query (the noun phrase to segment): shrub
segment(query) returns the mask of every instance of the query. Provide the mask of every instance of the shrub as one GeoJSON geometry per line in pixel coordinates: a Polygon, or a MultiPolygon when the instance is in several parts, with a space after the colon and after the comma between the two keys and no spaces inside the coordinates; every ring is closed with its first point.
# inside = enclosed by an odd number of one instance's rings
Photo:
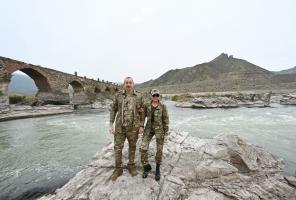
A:
{"type": "Polygon", "coordinates": [[[35,96],[31,96],[17,95],[11,95],[13,96],[9,96],[9,100],[10,104],[19,104],[30,105],[36,101],[36,97],[35,96]]]}
{"type": "Polygon", "coordinates": [[[25,98],[24,98],[22,103],[26,105],[31,105],[38,100],[37,99],[35,96],[25,96],[25,98]]]}
{"type": "Polygon", "coordinates": [[[17,104],[23,102],[25,98],[25,96],[13,95],[11,96],[9,96],[9,100],[10,104],[17,104]]]}
{"type": "Polygon", "coordinates": [[[264,95],[264,93],[257,93],[256,96],[258,99],[262,99],[264,95]]]}
{"type": "Polygon", "coordinates": [[[237,90],[236,95],[239,96],[243,95],[243,93],[239,91],[238,92],[237,90]]]}
{"type": "Polygon", "coordinates": [[[177,101],[180,100],[180,96],[176,95],[172,96],[171,100],[173,101],[177,101]]]}

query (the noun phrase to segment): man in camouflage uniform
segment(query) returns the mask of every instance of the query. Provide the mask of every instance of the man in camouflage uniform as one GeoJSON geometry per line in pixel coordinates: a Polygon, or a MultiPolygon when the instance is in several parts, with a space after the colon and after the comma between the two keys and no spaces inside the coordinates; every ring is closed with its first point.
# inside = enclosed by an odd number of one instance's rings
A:
{"type": "Polygon", "coordinates": [[[169,127],[169,119],[168,112],[166,107],[163,103],[159,101],[160,92],[156,88],[151,91],[152,98],[151,103],[147,104],[144,109],[145,117],[147,117],[147,121],[145,127],[144,134],[141,146],[141,160],[144,170],[143,174],[143,178],[147,178],[148,172],[152,169],[148,161],[148,154],[149,144],[151,141],[153,136],[155,136],[157,145],[157,150],[155,158],[156,164],[155,180],[160,180],[160,166],[162,159],[162,153],[164,141],[168,133],[169,127]]]}
{"type": "Polygon", "coordinates": [[[138,133],[143,133],[144,117],[144,106],[142,94],[134,90],[134,85],[132,77],[127,77],[124,81],[124,90],[116,94],[110,109],[110,123],[109,132],[114,134],[114,142],[115,164],[115,169],[111,177],[114,182],[118,177],[122,175],[123,171],[122,166],[122,151],[126,137],[129,144],[129,149],[128,158],[129,156],[128,169],[129,173],[133,176],[137,176],[137,172],[134,161],[135,157],[136,145],[138,137],[138,133]],[[115,120],[115,130],[113,125],[115,120]]]}

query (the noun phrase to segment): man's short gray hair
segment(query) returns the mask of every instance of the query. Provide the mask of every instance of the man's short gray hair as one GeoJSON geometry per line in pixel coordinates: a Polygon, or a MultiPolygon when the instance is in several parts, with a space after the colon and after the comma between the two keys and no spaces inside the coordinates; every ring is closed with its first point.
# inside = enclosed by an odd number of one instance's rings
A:
{"type": "Polygon", "coordinates": [[[134,82],[132,77],[127,77],[124,79],[124,83],[127,81],[125,80],[131,79],[134,84],[134,82]]]}

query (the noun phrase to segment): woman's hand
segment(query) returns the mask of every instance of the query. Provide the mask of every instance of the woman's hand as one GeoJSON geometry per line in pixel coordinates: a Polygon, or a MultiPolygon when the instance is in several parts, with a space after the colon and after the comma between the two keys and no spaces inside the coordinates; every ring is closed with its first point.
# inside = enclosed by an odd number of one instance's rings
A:
{"type": "Polygon", "coordinates": [[[110,124],[109,127],[109,133],[114,135],[115,131],[113,124],[110,124]]]}

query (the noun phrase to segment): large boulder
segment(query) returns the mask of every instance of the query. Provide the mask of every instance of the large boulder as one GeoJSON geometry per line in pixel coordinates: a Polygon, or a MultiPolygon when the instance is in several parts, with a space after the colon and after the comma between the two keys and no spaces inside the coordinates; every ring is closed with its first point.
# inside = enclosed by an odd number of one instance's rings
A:
{"type": "MultiPolygon", "coordinates": [[[[90,199],[94,200],[105,199],[124,199],[128,200],[135,199],[205,199],[223,199],[227,200],[234,199],[296,199],[296,190],[293,178],[285,179],[283,175],[283,161],[260,147],[248,144],[236,135],[219,135],[211,139],[202,139],[190,136],[186,133],[180,133],[172,132],[164,146],[163,162],[161,166],[162,177],[159,182],[155,181],[153,173],[155,168],[154,156],[156,148],[155,144],[155,140],[152,140],[149,152],[149,158],[153,168],[147,179],[142,179],[141,175],[140,160],[140,154],[137,150],[136,159],[136,163],[139,167],[139,175],[132,177],[125,169],[122,176],[118,178],[115,182],[111,181],[110,177],[114,168],[114,160],[113,143],[109,144],[93,157],[92,162],[83,169],[65,185],[61,188],[56,190],[54,194],[49,194],[40,198],[40,200],[75,199],[90,199]]],[[[123,152],[125,162],[127,162],[127,145],[126,143],[123,152]]]]}
{"type": "Polygon", "coordinates": [[[296,94],[284,94],[283,96],[282,94],[282,99],[280,100],[280,104],[285,105],[296,105],[296,94]]]}
{"type": "Polygon", "coordinates": [[[234,108],[239,106],[237,100],[234,99],[230,97],[218,96],[210,96],[208,97],[198,97],[193,99],[192,104],[193,102],[192,107],[195,108],[234,108]]]}

